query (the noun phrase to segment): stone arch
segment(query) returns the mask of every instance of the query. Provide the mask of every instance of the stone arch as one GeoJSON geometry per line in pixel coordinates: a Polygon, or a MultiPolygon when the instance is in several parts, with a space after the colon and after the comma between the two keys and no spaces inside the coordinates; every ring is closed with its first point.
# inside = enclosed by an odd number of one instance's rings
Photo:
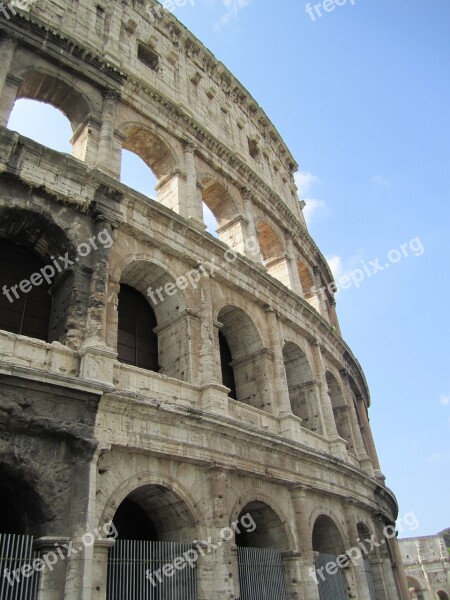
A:
{"type": "Polygon", "coordinates": [[[297,265],[298,271],[305,300],[310,300],[314,295],[314,289],[315,285],[313,276],[310,269],[307,265],[302,259],[297,259],[297,265]]]}
{"type": "Polygon", "coordinates": [[[411,600],[424,600],[424,596],[423,592],[426,591],[426,587],[420,583],[418,579],[407,574],[407,581],[410,594],[411,600]]]}
{"type": "Polygon", "coordinates": [[[337,430],[339,436],[347,442],[347,447],[349,451],[355,453],[354,443],[349,416],[349,408],[346,403],[342,388],[336,377],[329,369],[326,373],[326,380],[328,388],[328,392],[331,402],[337,430]]]}
{"type": "Polygon", "coordinates": [[[286,341],[283,350],[283,355],[291,408],[294,415],[302,419],[302,426],[310,430],[322,434],[322,429],[319,406],[319,395],[318,383],[314,377],[311,365],[304,351],[296,344],[290,341],[286,341]]]}
{"type": "Polygon", "coordinates": [[[449,600],[449,595],[443,590],[439,590],[436,592],[439,599],[440,600],[449,600]]]}
{"type": "Polygon", "coordinates": [[[0,533],[9,533],[27,535],[43,535],[46,524],[55,518],[51,505],[45,502],[42,486],[46,486],[47,498],[54,498],[56,493],[53,487],[52,481],[46,478],[44,483],[42,476],[37,467],[33,466],[32,462],[28,461],[26,466],[17,456],[17,448],[8,453],[3,453],[0,465],[0,533]]]}
{"type": "MultiPolygon", "coordinates": [[[[229,366],[232,367],[236,389],[236,400],[262,410],[271,411],[270,395],[267,362],[268,355],[264,347],[261,336],[254,322],[244,310],[234,305],[225,305],[219,311],[217,319],[222,326],[221,331],[231,354],[231,362],[229,366]]],[[[224,376],[224,368],[221,372],[224,376]]]]}
{"type": "Polygon", "coordinates": [[[202,199],[216,218],[219,230],[223,228],[239,214],[237,204],[227,186],[211,174],[206,173],[199,175],[198,179],[201,185],[202,199]]]}
{"type": "Polygon", "coordinates": [[[279,531],[279,539],[286,540],[283,548],[279,547],[280,550],[294,550],[296,547],[295,535],[292,529],[288,527],[289,520],[280,508],[274,503],[272,498],[266,494],[254,491],[249,491],[238,498],[231,512],[231,522],[238,521],[240,516],[248,512],[252,513],[251,506],[256,505],[268,508],[275,517],[278,522],[278,526],[282,528],[283,532],[279,531]]]}
{"type": "Polygon", "coordinates": [[[274,260],[280,258],[285,252],[285,248],[281,236],[272,225],[263,219],[257,219],[256,226],[257,234],[262,257],[267,266],[274,260]]]}
{"type": "Polygon", "coordinates": [[[338,555],[345,553],[345,536],[337,518],[331,511],[318,507],[311,517],[311,535],[313,551],[321,553],[338,555]]]}
{"type": "Polygon", "coordinates": [[[19,74],[23,80],[18,89],[17,95],[16,99],[26,99],[35,100],[49,104],[58,109],[67,117],[71,124],[74,135],[80,127],[94,111],[89,99],[83,93],[79,91],[74,83],[68,80],[61,74],[56,75],[44,69],[36,69],[28,67],[19,74]]]}
{"type": "MultiPolygon", "coordinates": [[[[71,312],[74,307],[76,290],[74,285],[76,266],[72,266],[65,270],[59,257],[63,257],[67,254],[73,258],[75,251],[74,245],[60,225],[56,223],[52,217],[45,213],[16,206],[2,206],[0,210],[0,238],[5,248],[7,244],[10,252],[16,247],[18,264],[26,260],[24,251],[37,258],[32,264],[42,263],[41,268],[49,266],[47,282],[42,276],[40,285],[47,287],[52,299],[51,303],[48,307],[47,331],[38,336],[48,342],[58,341],[64,344],[69,333],[69,326],[71,319],[71,312]],[[58,266],[55,266],[55,258],[58,266]]],[[[20,294],[16,291],[18,297],[10,295],[18,302],[24,302],[32,299],[41,287],[29,285],[29,292],[20,294]]],[[[22,264],[24,274],[26,271],[28,281],[39,269],[31,264],[22,264]]],[[[22,280],[12,281],[17,275],[11,272],[11,280],[8,285],[10,290],[22,280]]],[[[10,269],[11,265],[4,265],[2,272],[6,277],[4,270],[10,269]]]]}
{"type": "Polygon", "coordinates": [[[124,148],[138,155],[150,168],[154,173],[158,180],[168,175],[179,165],[175,153],[167,141],[162,135],[151,128],[138,123],[128,123],[121,126],[119,130],[124,137],[123,149],[124,148]]]}
{"type": "Polygon", "coordinates": [[[182,517],[177,521],[182,524],[181,539],[177,541],[192,542],[195,538],[202,539],[206,534],[204,527],[200,525],[202,518],[195,501],[190,492],[174,479],[162,473],[155,473],[141,472],[130,477],[118,486],[106,502],[100,518],[99,525],[112,521],[120,505],[128,498],[142,507],[147,512],[152,511],[152,506],[156,508],[160,500],[166,513],[159,517],[155,526],[160,541],[176,541],[167,539],[162,540],[172,533],[171,527],[175,526],[175,522],[170,523],[170,519],[176,513],[177,507],[183,507],[178,516],[182,517]],[[158,497],[158,490],[163,494],[158,497]],[[146,495],[146,490],[151,493],[146,495]]]}
{"type": "MultiPolygon", "coordinates": [[[[130,287],[138,291],[143,296],[154,313],[156,318],[156,326],[153,330],[157,335],[159,372],[176,379],[189,380],[191,375],[190,368],[188,321],[185,298],[182,290],[175,283],[175,279],[166,268],[154,261],[142,256],[128,257],[120,272],[119,283],[130,287]]],[[[120,314],[120,305],[118,309],[120,314]]]]}

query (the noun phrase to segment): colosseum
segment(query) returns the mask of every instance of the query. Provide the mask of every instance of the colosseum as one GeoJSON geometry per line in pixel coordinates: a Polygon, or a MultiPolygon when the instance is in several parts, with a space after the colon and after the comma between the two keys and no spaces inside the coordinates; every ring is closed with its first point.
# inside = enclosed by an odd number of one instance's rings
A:
{"type": "Polygon", "coordinates": [[[380,469],[368,419],[370,396],[361,366],[341,337],[333,295],[333,278],[325,259],[308,233],[294,180],[297,163],[262,109],[236,78],[168,11],[152,0],[20,0],[3,6],[0,18],[0,247],[0,372],[0,600],[345,600],[407,600],[409,593],[395,534],[398,505],[380,469]],[[57,152],[7,128],[16,100],[25,98],[49,104],[63,112],[72,125],[72,155],[57,152]],[[121,158],[125,149],[141,157],[157,179],[155,200],[120,182],[121,158]],[[217,219],[217,235],[207,233],[203,218],[205,204],[217,219]]]}

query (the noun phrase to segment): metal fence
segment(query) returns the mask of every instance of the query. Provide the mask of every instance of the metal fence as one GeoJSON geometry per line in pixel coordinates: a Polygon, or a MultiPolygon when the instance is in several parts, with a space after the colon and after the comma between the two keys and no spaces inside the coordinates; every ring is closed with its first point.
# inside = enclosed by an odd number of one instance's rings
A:
{"type": "Polygon", "coordinates": [[[274,549],[267,549],[238,547],[238,559],[240,590],[240,600],[286,600],[287,597],[282,559],[280,552],[274,549]]]}
{"type": "Polygon", "coordinates": [[[197,568],[183,561],[177,561],[178,568],[170,568],[174,563],[175,559],[182,558],[184,553],[192,549],[192,545],[187,543],[116,540],[115,545],[109,550],[107,596],[107,600],[197,600],[197,568]],[[169,565],[164,571],[169,574],[164,574],[163,569],[165,565],[169,565]]]}
{"type": "Polygon", "coordinates": [[[328,574],[325,568],[328,563],[336,563],[338,557],[336,555],[326,554],[319,554],[316,560],[316,570],[320,572],[317,577],[319,582],[319,594],[320,600],[347,600],[348,596],[345,590],[344,576],[340,567],[334,575],[328,574]]]}
{"type": "Polygon", "coordinates": [[[39,581],[39,572],[33,568],[33,561],[40,557],[39,553],[33,550],[33,537],[13,534],[0,534],[0,600],[37,600],[39,581]]]}

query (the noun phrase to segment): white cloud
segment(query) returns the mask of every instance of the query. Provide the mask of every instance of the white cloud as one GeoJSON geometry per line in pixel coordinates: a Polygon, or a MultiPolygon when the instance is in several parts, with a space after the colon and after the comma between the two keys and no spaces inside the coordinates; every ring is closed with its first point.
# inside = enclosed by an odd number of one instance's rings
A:
{"type": "Polygon", "coordinates": [[[320,178],[310,172],[306,171],[299,171],[294,175],[296,185],[299,189],[299,194],[301,198],[309,193],[314,185],[320,183],[320,178]]]}
{"type": "Polygon", "coordinates": [[[336,255],[337,256],[328,257],[327,260],[329,266],[332,272],[335,279],[336,280],[338,280],[340,276],[344,273],[343,263],[341,257],[336,255]]]}
{"type": "Polygon", "coordinates": [[[226,10],[226,11],[220,18],[219,22],[215,24],[215,29],[218,30],[228,25],[231,21],[236,19],[241,11],[249,5],[251,0],[222,0],[222,2],[226,10]]]}
{"type": "Polygon", "coordinates": [[[388,190],[391,189],[391,181],[390,179],[380,175],[374,175],[372,178],[372,183],[378,187],[388,190]]]}
{"type": "Polygon", "coordinates": [[[303,214],[305,218],[308,227],[320,211],[326,210],[326,204],[324,201],[310,198],[305,199],[306,204],[303,210],[303,214]]]}
{"type": "Polygon", "coordinates": [[[450,395],[448,394],[441,394],[439,397],[439,402],[441,406],[450,406],[450,395]]]}

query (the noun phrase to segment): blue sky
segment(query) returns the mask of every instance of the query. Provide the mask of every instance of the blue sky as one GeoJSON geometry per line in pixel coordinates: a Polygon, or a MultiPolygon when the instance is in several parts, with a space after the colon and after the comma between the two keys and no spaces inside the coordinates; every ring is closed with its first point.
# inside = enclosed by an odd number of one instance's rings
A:
{"type": "MultiPolygon", "coordinates": [[[[421,525],[414,531],[401,531],[401,537],[432,534],[450,526],[450,359],[449,262],[450,120],[449,37],[450,5],[447,0],[435,0],[427,4],[418,0],[353,0],[313,21],[306,12],[304,0],[195,0],[175,9],[175,15],[234,73],[260,103],[292,151],[301,168],[297,178],[306,207],[310,231],[339,278],[353,270],[368,268],[363,281],[338,292],[337,307],[343,334],[363,366],[372,394],[371,422],[387,485],[395,491],[400,505],[400,515],[413,511],[421,525]],[[374,274],[373,263],[383,266],[374,274]]],[[[29,107],[16,109],[9,125],[29,135],[32,124],[49,136],[56,128],[50,115],[38,121],[29,107]]],[[[59,126],[53,144],[70,137],[70,127],[64,136],[59,126]]],[[[126,172],[133,173],[136,165],[130,156],[126,172]]]]}

